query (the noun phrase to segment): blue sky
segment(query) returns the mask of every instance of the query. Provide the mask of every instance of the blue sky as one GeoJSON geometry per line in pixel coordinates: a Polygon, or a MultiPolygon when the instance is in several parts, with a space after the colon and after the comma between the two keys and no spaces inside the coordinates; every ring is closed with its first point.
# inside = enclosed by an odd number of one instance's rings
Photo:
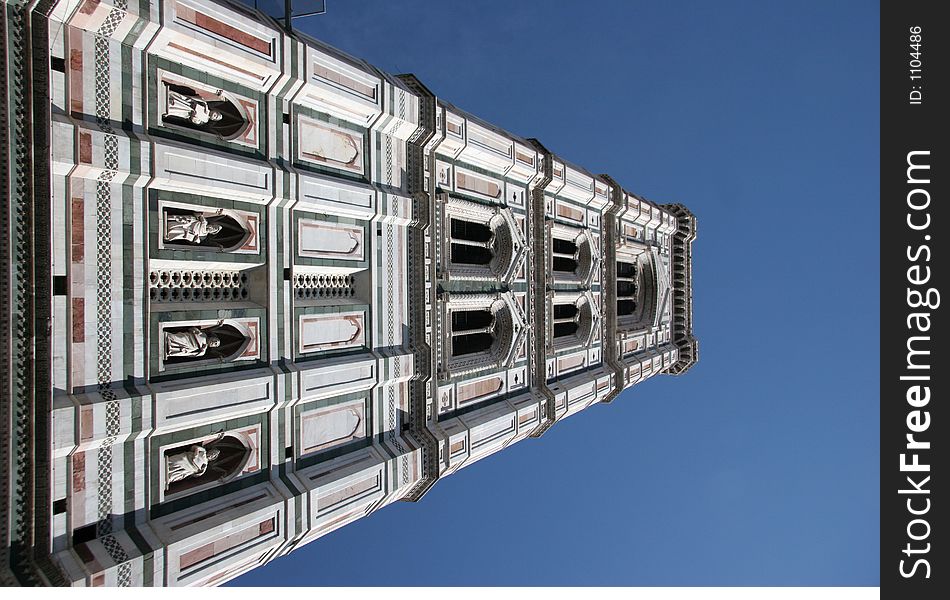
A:
{"type": "Polygon", "coordinates": [[[439,96],[516,134],[540,139],[550,150],[597,173],[609,173],[626,188],[660,203],[683,202],[698,216],[699,239],[694,244],[694,319],[702,360],[683,377],[658,376],[623,393],[613,404],[592,408],[555,426],[540,439],[529,439],[440,481],[420,503],[396,503],[233,582],[254,585],[879,585],[879,10],[877,2],[453,2],[328,0],[328,13],[297,24],[312,35],[393,73],[413,72],[439,96]]]}

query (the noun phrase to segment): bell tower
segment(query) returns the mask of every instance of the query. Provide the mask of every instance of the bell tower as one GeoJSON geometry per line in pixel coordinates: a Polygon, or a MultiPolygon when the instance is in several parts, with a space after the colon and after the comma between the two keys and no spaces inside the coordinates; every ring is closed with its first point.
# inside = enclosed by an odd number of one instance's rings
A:
{"type": "Polygon", "coordinates": [[[438,97],[413,75],[394,76],[228,0],[67,0],[33,3],[5,0],[6,49],[16,49],[3,71],[12,94],[0,149],[19,170],[4,174],[13,221],[0,221],[18,253],[5,276],[35,327],[3,325],[12,402],[2,426],[10,480],[3,483],[7,527],[3,576],[7,582],[85,585],[216,585],[298,548],[397,500],[418,501],[439,479],[532,436],[657,374],[683,374],[698,358],[691,317],[691,248],[697,220],[683,205],[657,205],[551,151],[539,141],[502,130],[438,97]]]}

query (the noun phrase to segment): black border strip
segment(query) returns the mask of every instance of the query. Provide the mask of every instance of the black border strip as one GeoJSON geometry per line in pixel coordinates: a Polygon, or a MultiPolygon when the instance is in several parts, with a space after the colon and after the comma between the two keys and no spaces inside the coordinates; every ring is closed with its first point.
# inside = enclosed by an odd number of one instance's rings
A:
{"type": "Polygon", "coordinates": [[[894,0],[882,2],[881,25],[881,398],[881,584],[883,597],[921,599],[938,597],[937,588],[946,589],[950,574],[939,538],[944,500],[934,491],[945,478],[936,455],[946,443],[944,414],[939,408],[948,388],[946,311],[937,300],[939,292],[950,293],[947,282],[946,238],[950,233],[946,226],[947,176],[946,130],[948,53],[946,20],[939,18],[938,2],[899,2],[894,0]],[[919,445],[908,448],[910,435],[919,445]]]}

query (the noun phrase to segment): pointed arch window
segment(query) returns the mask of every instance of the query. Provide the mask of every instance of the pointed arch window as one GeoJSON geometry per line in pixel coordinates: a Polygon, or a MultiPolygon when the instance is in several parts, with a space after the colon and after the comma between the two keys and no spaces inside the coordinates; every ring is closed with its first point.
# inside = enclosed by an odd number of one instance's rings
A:
{"type": "Polygon", "coordinates": [[[461,356],[489,351],[494,341],[495,318],[489,310],[471,310],[453,311],[452,316],[452,356],[461,356]]]}
{"type": "Polygon", "coordinates": [[[491,294],[445,294],[441,317],[443,326],[437,367],[440,379],[469,375],[490,368],[500,368],[511,365],[525,332],[524,322],[520,317],[508,292],[491,294]]]}
{"type": "Polygon", "coordinates": [[[551,255],[550,270],[556,282],[582,286],[589,284],[598,260],[595,249],[594,239],[589,231],[559,223],[551,223],[549,247],[551,255]]]}
{"type": "Polygon", "coordinates": [[[478,223],[462,219],[452,218],[450,230],[451,259],[453,263],[472,265],[489,265],[493,257],[492,245],[494,236],[488,224],[478,223]]]}
{"type": "Polygon", "coordinates": [[[441,239],[440,276],[448,280],[510,280],[515,271],[515,261],[524,245],[509,209],[464,200],[446,195],[440,195],[444,205],[442,218],[441,239]]]}
{"type": "Polygon", "coordinates": [[[553,315],[554,319],[553,332],[555,338],[562,338],[571,336],[577,333],[579,326],[580,314],[575,303],[569,304],[555,304],[553,308],[553,315]]]}
{"type": "Polygon", "coordinates": [[[553,271],[574,274],[579,266],[579,248],[575,242],[559,238],[552,238],[553,271]]]}
{"type": "Polygon", "coordinates": [[[558,353],[583,347],[590,344],[597,325],[596,307],[590,292],[555,292],[551,298],[548,310],[546,338],[547,347],[552,351],[558,353]]]}
{"type": "Polygon", "coordinates": [[[624,316],[631,315],[636,311],[637,307],[636,297],[637,295],[637,268],[635,263],[627,262],[616,262],[616,269],[617,293],[617,316],[624,316]]]}

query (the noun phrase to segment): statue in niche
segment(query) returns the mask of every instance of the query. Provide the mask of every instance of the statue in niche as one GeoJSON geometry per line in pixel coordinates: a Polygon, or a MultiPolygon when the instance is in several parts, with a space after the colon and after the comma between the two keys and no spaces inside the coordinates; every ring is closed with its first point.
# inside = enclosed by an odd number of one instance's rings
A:
{"type": "Polygon", "coordinates": [[[247,436],[234,432],[226,433],[222,431],[213,437],[186,447],[180,447],[169,450],[165,455],[165,483],[167,491],[178,492],[193,486],[213,481],[226,481],[240,473],[248,464],[252,451],[247,436]]]}
{"type": "Polygon", "coordinates": [[[232,325],[220,321],[215,325],[198,327],[198,326],[169,327],[164,329],[164,356],[166,365],[207,360],[218,362],[225,362],[233,360],[242,354],[251,341],[249,337],[232,325]]]}
{"type": "Polygon", "coordinates": [[[166,358],[179,357],[200,357],[205,355],[209,349],[220,348],[221,340],[212,333],[207,333],[196,327],[191,327],[188,329],[180,332],[166,331],[166,358]]]}
{"type": "Polygon", "coordinates": [[[207,212],[167,207],[163,210],[164,218],[164,242],[172,244],[201,247],[223,251],[230,251],[241,247],[252,235],[244,220],[238,213],[224,209],[207,212]]]}
{"type": "Polygon", "coordinates": [[[223,139],[234,139],[243,133],[250,124],[237,102],[228,99],[224,91],[219,89],[212,94],[201,92],[184,85],[164,82],[166,87],[166,112],[162,116],[163,122],[212,134],[223,139]]]}
{"type": "Polygon", "coordinates": [[[205,474],[210,463],[216,460],[220,455],[220,451],[216,449],[207,450],[203,445],[194,445],[183,452],[167,456],[166,483],[171,484],[192,477],[199,477],[205,474]]]}

